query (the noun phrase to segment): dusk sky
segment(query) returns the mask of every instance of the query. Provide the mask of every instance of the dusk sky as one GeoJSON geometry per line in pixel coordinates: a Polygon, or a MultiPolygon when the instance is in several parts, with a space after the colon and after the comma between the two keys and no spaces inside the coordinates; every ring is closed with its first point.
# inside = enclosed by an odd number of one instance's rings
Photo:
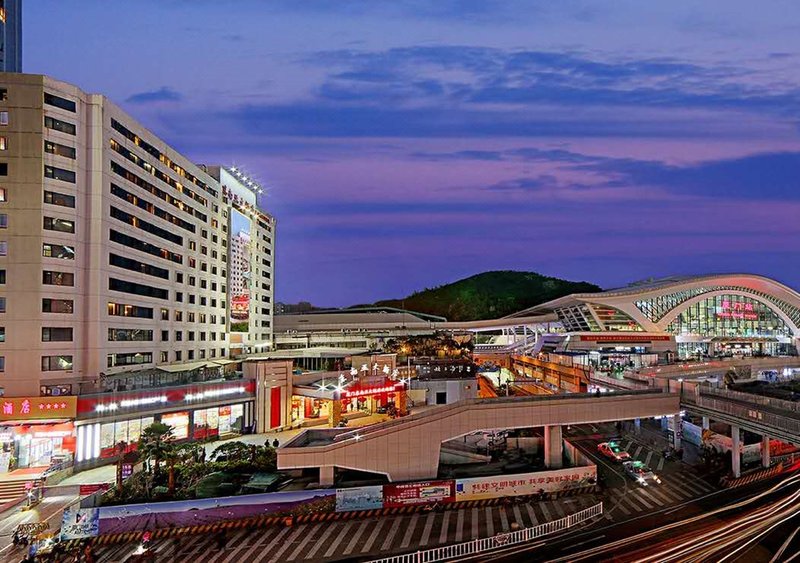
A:
{"type": "Polygon", "coordinates": [[[24,15],[24,71],[47,74],[110,97],[167,142],[196,162],[234,164],[250,172],[268,189],[262,204],[278,218],[276,300],[340,306],[395,297],[491,269],[530,270],[608,287],[665,275],[743,271],[764,274],[800,289],[800,3],[793,1],[637,1],[355,0],[26,0],[24,15]]]}

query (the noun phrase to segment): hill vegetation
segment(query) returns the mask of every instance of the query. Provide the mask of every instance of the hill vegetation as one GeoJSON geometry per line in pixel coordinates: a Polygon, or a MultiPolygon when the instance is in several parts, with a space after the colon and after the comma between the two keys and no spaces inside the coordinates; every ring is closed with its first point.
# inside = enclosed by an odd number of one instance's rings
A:
{"type": "Polygon", "coordinates": [[[404,299],[383,300],[374,304],[378,306],[396,307],[445,317],[452,321],[481,320],[501,317],[573,293],[585,293],[601,291],[600,287],[587,282],[574,282],[546,276],[533,272],[505,271],[491,271],[479,274],[448,284],[414,293],[404,299]]]}

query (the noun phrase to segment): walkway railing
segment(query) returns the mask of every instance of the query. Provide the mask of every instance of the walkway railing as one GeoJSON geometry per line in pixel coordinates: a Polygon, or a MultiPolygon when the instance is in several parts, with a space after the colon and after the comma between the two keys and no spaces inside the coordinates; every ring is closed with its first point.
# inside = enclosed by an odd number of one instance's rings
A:
{"type": "Polygon", "coordinates": [[[602,514],[603,510],[603,502],[563,518],[514,532],[505,533],[472,541],[394,556],[373,561],[372,563],[429,563],[461,558],[516,544],[528,542],[541,537],[566,530],[602,514]]]}
{"type": "Polygon", "coordinates": [[[791,417],[797,413],[788,413],[781,415],[757,409],[758,405],[746,405],[719,397],[713,397],[703,394],[698,397],[686,392],[681,399],[681,403],[691,409],[694,406],[729,415],[739,419],[744,423],[749,422],[765,425],[786,432],[795,436],[800,435],[800,420],[791,417]]]}
{"type": "Polygon", "coordinates": [[[795,402],[787,400],[747,393],[726,389],[712,387],[707,385],[702,385],[699,389],[701,395],[711,395],[734,400],[746,403],[750,403],[773,408],[779,410],[791,411],[796,413],[800,412],[800,402],[795,402]]]}

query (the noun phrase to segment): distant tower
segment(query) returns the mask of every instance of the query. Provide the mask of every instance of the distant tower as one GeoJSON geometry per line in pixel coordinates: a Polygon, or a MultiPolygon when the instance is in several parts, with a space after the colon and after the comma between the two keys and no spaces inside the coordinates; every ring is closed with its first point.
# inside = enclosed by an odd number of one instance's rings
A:
{"type": "Polygon", "coordinates": [[[22,0],[0,0],[0,71],[7,72],[22,72],[22,0]]]}

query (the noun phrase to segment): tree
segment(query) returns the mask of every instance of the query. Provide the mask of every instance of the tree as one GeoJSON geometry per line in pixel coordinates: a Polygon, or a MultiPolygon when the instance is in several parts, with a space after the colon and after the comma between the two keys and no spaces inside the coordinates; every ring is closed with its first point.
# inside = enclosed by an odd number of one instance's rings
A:
{"type": "Polygon", "coordinates": [[[150,461],[153,460],[153,471],[154,477],[158,475],[160,467],[160,463],[166,458],[171,447],[173,438],[173,431],[171,426],[160,422],[155,422],[143,429],[139,440],[138,449],[145,461],[148,472],[151,470],[150,461]]]}

